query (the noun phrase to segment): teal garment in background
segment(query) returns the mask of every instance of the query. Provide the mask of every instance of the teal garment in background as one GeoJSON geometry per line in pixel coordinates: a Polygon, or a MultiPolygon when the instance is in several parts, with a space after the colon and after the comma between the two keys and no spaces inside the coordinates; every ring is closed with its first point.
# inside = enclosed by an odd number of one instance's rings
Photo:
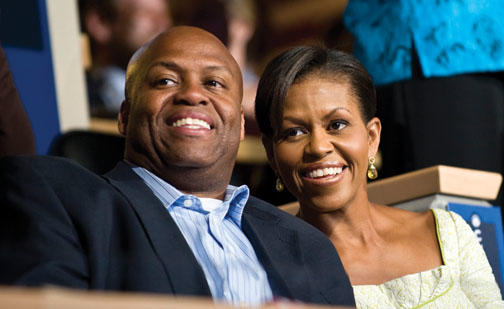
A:
{"type": "Polygon", "coordinates": [[[423,76],[428,77],[448,76],[465,73],[504,71],[504,0],[350,0],[346,9],[344,17],[345,26],[355,36],[354,54],[363,64],[373,77],[375,84],[382,85],[412,78],[411,62],[413,45],[418,56],[423,76]]]}

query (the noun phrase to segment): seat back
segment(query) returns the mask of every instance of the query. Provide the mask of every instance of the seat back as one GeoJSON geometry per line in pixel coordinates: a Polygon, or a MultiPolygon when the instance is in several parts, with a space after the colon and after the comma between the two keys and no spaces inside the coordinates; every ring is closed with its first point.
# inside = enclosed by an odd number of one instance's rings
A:
{"type": "Polygon", "coordinates": [[[52,143],[49,151],[49,155],[64,157],[72,159],[98,174],[102,174],[113,168],[123,157],[125,144],[125,140],[122,136],[97,132],[82,130],[74,130],[62,134],[56,137],[52,143]]]}

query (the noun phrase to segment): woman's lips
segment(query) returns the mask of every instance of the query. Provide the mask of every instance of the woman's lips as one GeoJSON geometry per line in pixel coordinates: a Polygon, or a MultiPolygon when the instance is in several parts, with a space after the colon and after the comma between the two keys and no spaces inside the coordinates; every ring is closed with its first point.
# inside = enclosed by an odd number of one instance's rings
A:
{"type": "Polygon", "coordinates": [[[301,176],[305,182],[307,182],[318,185],[331,185],[339,181],[344,175],[346,168],[347,167],[341,164],[337,164],[339,165],[335,165],[312,167],[304,170],[301,176]]]}
{"type": "Polygon", "coordinates": [[[319,178],[329,176],[335,176],[339,174],[343,171],[343,167],[326,167],[324,168],[320,168],[312,170],[311,171],[306,173],[306,177],[311,178],[319,178]]]}

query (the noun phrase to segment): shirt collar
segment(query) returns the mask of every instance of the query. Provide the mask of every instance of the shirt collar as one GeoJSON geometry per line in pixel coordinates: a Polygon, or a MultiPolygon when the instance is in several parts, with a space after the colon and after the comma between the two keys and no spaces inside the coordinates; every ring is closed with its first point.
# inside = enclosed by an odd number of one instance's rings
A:
{"type": "MultiPolygon", "coordinates": [[[[192,195],[183,193],[153,173],[144,168],[128,163],[136,174],[141,177],[146,184],[169,211],[175,205],[182,206],[185,199],[190,199],[199,203],[194,203],[194,207],[186,207],[199,211],[205,211],[201,208],[201,204],[198,197],[192,195]]],[[[249,198],[249,188],[245,185],[237,187],[232,185],[228,185],[226,191],[223,203],[216,211],[223,212],[222,217],[229,216],[237,225],[241,227],[241,220],[244,208],[249,198]],[[226,211],[220,209],[224,207],[226,211]]]]}

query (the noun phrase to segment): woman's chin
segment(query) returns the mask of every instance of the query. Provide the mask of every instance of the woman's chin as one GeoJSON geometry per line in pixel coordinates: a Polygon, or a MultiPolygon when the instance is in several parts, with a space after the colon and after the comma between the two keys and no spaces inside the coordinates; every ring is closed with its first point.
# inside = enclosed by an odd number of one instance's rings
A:
{"type": "Polygon", "coordinates": [[[303,209],[303,212],[307,211],[314,214],[322,214],[334,212],[344,209],[346,203],[345,202],[341,194],[325,194],[321,195],[309,196],[304,195],[303,199],[299,200],[300,204],[303,209]]]}

